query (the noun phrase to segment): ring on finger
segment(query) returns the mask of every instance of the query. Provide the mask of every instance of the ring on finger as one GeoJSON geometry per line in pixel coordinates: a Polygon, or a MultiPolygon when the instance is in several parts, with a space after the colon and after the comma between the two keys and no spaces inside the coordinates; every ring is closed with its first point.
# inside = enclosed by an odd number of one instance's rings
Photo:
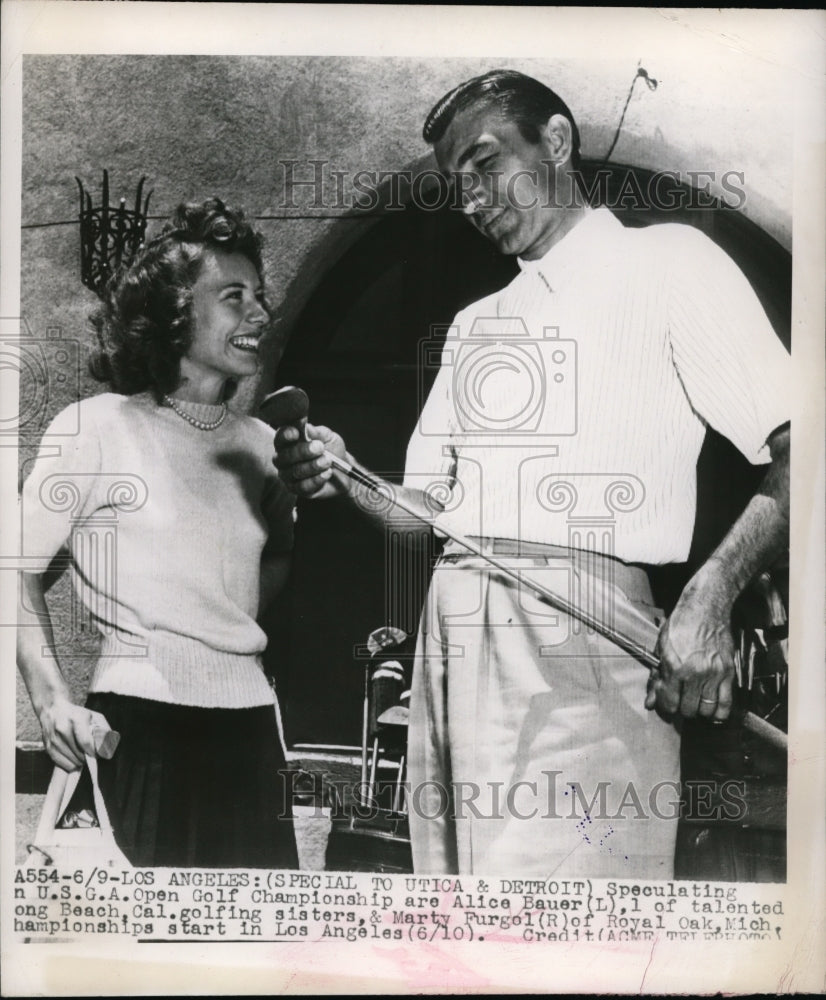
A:
{"type": "Polygon", "coordinates": [[[716,704],[717,702],[717,698],[712,699],[706,698],[701,697],[699,700],[704,703],[712,704],[716,704]]]}

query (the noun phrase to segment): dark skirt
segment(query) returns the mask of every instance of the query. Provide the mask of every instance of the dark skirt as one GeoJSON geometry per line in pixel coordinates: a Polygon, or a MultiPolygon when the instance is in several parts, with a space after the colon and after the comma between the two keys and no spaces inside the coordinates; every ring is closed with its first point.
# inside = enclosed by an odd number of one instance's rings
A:
{"type": "Polygon", "coordinates": [[[240,709],[194,708],[108,693],[91,693],[87,699],[87,707],[102,714],[122,738],[111,761],[99,759],[99,783],[118,845],[135,867],[298,868],[290,795],[291,788],[273,706],[240,709]]]}

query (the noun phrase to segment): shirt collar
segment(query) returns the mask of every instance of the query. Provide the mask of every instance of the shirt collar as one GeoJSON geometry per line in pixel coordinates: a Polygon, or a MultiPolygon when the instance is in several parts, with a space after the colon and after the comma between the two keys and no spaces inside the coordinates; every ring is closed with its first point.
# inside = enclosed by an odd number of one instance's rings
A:
{"type": "Polygon", "coordinates": [[[533,260],[516,259],[522,272],[535,274],[540,273],[546,280],[558,274],[575,262],[581,259],[581,255],[592,251],[595,239],[605,238],[623,228],[621,222],[605,206],[594,209],[586,208],[584,216],[560,241],[552,246],[543,257],[533,260]]]}

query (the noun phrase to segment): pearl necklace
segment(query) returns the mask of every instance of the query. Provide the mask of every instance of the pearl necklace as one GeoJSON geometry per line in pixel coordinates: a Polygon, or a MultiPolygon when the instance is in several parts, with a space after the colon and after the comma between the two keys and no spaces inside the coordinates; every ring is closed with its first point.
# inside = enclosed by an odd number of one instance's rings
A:
{"type": "Polygon", "coordinates": [[[178,405],[177,401],[172,397],[168,395],[164,395],[163,399],[164,403],[168,406],[179,416],[193,426],[200,430],[209,431],[217,429],[225,420],[228,410],[226,403],[221,404],[222,411],[219,417],[215,420],[211,422],[200,420],[188,413],[178,405]]]}

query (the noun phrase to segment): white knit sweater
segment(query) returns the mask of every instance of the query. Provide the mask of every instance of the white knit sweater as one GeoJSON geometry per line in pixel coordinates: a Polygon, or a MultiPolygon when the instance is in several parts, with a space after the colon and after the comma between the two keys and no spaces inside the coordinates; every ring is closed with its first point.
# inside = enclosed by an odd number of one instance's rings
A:
{"type": "MultiPolygon", "coordinates": [[[[199,430],[146,393],[128,397],[107,393],[73,404],[57,415],[44,436],[39,455],[23,487],[21,551],[31,567],[43,569],[64,545],[70,546],[75,591],[105,638],[89,688],[185,705],[238,708],[272,703],[272,694],[260,664],[267,637],[257,623],[262,552],[287,552],[292,546],[293,500],[280,484],[272,464],[274,432],[259,420],[230,413],[217,430],[199,430]]],[[[220,407],[185,403],[181,405],[196,418],[209,422],[220,414],[220,407]]]]}

